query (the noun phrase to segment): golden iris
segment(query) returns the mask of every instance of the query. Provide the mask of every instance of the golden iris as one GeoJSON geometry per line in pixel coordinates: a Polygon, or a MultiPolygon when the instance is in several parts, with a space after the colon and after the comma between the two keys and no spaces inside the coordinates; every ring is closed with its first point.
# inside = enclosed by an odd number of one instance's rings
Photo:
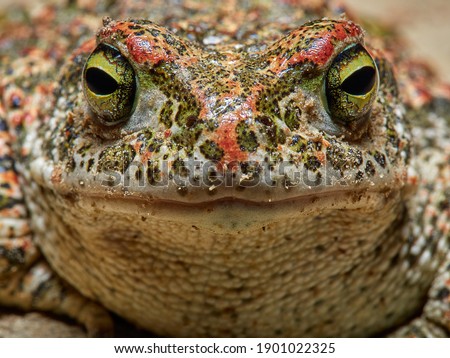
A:
{"type": "Polygon", "coordinates": [[[374,61],[368,52],[359,44],[353,44],[344,49],[334,60],[329,69],[325,81],[325,94],[327,106],[327,110],[333,119],[346,123],[360,119],[369,112],[376,97],[379,81],[379,76],[377,67],[374,61]]]}
{"type": "Polygon", "coordinates": [[[106,44],[100,44],[92,53],[89,57],[85,65],[83,72],[83,88],[85,97],[91,109],[97,116],[101,123],[108,125],[113,125],[127,120],[133,111],[136,88],[136,82],[134,70],[125,57],[115,48],[106,44]]]}

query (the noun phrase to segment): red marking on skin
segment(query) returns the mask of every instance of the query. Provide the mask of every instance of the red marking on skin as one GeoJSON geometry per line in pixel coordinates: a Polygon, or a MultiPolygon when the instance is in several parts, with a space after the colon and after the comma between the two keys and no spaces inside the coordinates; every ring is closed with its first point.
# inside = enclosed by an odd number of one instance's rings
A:
{"type": "Polygon", "coordinates": [[[0,181],[3,183],[9,183],[10,187],[11,187],[10,190],[8,190],[6,191],[12,193],[16,188],[14,187],[17,187],[19,182],[17,174],[14,171],[10,170],[9,170],[3,173],[2,173],[0,177],[1,179],[0,181]]]}
{"type": "MultiPolygon", "coordinates": [[[[334,22],[334,29],[333,30],[328,26],[326,21],[323,22],[324,28],[320,30],[310,26],[301,27],[290,34],[288,38],[278,43],[277,46],[281,46],[287,50],[287,44],[292,40],[289,38],[300,38],[300,44],[305,47],[287,59],[280,55],[273,59],[269,69],[276,73],[280,73],[290,66],[306,62],[310,62],[322,67],[328,62],[335,52],[335,46],[343,41],[347,42],[352,38],[356,39],[361,38],[363,33],[361,28],[353,23],[348,21],[334,22]],[[301,42],[305,42],[305,37],[310,41],[308,45],[301,42]]],[[[297,44],[293,43],[289,47],[290,49],[297,44]]]]}
{"type": "Polygon", "coordinates": [[[404,140],[400,140],[398,144],[398,147],[400,151],[404,149],[406,145],[406,142],[404,140]]]}
{"type": "Polygon", "coordinates": [[[153,152],[148,151],[142,154],[141,155],[141,162],[144,163],[150,160],[151,156],[152,156],[153,152]]]}
{"type": "Polygon", "coordinates": [[[241,116],[234,113],[227,118],[222,120],[218,129],[214,132],[214,136],[213,140],[224,150],[224,155],[221,161],[222,164],[230,169],[230,164],[232,165],[238,162],[245,161],[248,157],[248,153],[241,150],[238,140],[236,130],[236,126],[240,121],[241,116]]]}
{"type": "Polygon", "coordinates": [[[56,166],[58,167],[55,167],[51,174],[51,176],[50,181],[55,185],[61,184],[63,180],[62,177],[63,171],[60,166],[56,166]]]}
{"type": "Polygon", "coordinates": [[[255,115],[259,114],[259,112],[256,107],[256,103],[258,98],[260,97],[260,91],[261,93],[264,89],[266,87],[262,84],[256,84],[252,89],[251,94],[246,100],[245,104],[250,110],[253,115],[255,115]]]}
{"type": "Polygon", "coordinates": [[[175,57],[174,55],[169,55],[165,49],[155,45],[155,42],[148,39],[144,37],[135,36],[132,34],[126,38],[126,44],[129,51],[134,60],[139,63],[149,62],[153,65],[157,65],[160,61],[170,62],[174,61],[175,57]]]}
{"type": "Polygon", "coordinates": [[[324,164],[326,161],[326,157],[325,153],[321,151],[317,151],[316,153],[315,151],[315,155],[317,159],[318,159],[321,164],[324,164]]]}
{"type": "Polygon", "coordinates": [[[151,157],[153,153],[148,150],[147,151],[141,154],[141,162],[144,163],[148,161],[151,157]]]}
{"type": "Polygon", "coordinates": [[[206,119],[209,111],[208,104],[208,100],[211,100],[210,99],[205,93],[203,86],[199,86],[198,83],[193,82],[191,85],[192,87],[191,91],[192,93],[198,101],[201,107],[201,109],[198,117],[201,119],[206,119]]]}
{"type": "Polygon", "coordinates": [[[164,131],[164,136],[166,139],[172,135],[172,133],[170,129],[168,129],[164,131]]]}
{"type": "Polygon", "coordinates": [[[142,142],[136,142],[133,146],[135,153],[139,153],[142,146],[142,142]]]}
{"type": "Polygon", "coordinates": [[[334,46],[329,42],[329,38],[318,38],[312,44],[309,49],[300,51],[291,57],[288,62],[289,65],[294,65],[301,62],[310,61],[316,64],[320,65],[324,65],[327,61],[329,57],[333,54],[334,46]]]}
{"type": "Polygon", "coordinates": [[[408,184],[412,185],[413,186],[417,186],[419,184],[419,180],[418,176],[414,175],[409,175],[407,179],[408,184]]]}
{"type": "Polygon", "coordinates": [[[218,99],[221,100],[229,98],[233,99],[240,95],[242,91],[241,86],[241,84],[242,83],[231,80],[227,80],[226,83],[227,87],[230,88],[230,91],[219,95],[218,99]]]}
{"type": "Polygon", "coordinates": [[[351,22],[345,22],[341,23],[335,23],[334,31],[330,32],[326,29],[321,30],[308,49],[302,50],[290,58],[288,62],[289,65],[294,65],[301,62],[310,61],[320,66],[324,65],[328,62],[329,58],[333,55],[336,41],[342,41],[349,37],[356,37],[362,34],[361,28],[351,22]]]}
{"type": "Polygon", "coordinates": [[[184,66],[189,67],[199,62],[199,58],[194,54],[190,55],[182,57],[180,63],[182,63],[184,66]]]}
{"type": "MultiPolygon", "coordinates": [[[[171,62],[178,60],[180,65],[188,67],[199,61],[199,56],[188,50],[187,56],[181,57],[174,46],[170,45],[161,37],[154,37],[149,34],[137,36],[134,30],[129,28],[136,24],[128,21],[115,22],[114,20],[110,24],[100,30],[97,36],[100,41],[110,38],[115,42],[118,38],[124,43],[133,59],[138,63],[143,63],[147,62],[155,66],[162,61],[171,62]]],[[[155,25],[142,26],[150,28],[157,27],[161,32],[165,30],[155,25]]],[[[190,47],[185,44],[186,48],[190,47]]]]}
{"type": "Polygon", "coordinates": [[[128,28],[129,22],[119,21],[121,22],[112,21],[105,27],[101,28],[97,35],[100,40],[107,38],[111,36],[116,33],[121,33],[119,34],[127,35],[131,33],[130,29],[128,28]]]}

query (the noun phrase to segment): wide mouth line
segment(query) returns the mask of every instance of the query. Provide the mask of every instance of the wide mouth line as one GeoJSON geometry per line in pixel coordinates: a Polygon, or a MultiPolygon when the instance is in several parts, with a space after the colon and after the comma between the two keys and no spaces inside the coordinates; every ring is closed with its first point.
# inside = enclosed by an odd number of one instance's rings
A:
{"type": "MultiPolygon", "coordinates": [[[[234,203],[253,206],[271,206],[282,205],[286,203],[305,203],[327,199],[336,200],[342,197],[348,198],[352,197],[360,199],[365,196],[381,195],[386,197],[389,193],[389,190],[371,190],[371,188],[361,188],[358,190],[345,188],[338,190],[323,190],[312,193],[307,193],[290,197],[278,198],[274,199],[266,198],[260,200],[247,198],[243,196],[227,196],[212,198],[209,200],[200,200],[198,201],[192,200],[192,197],[182,200],[157,197],[141,193],[119,192],[97,193],[86,195],[81,191],[77,192],[77,197],[82,198],[91,198],[94,200],[116,200],[126,202],[134,201],[137,203],[161,205],[178,205],[186,207],[194,207],[213,206],[223,204],[225,205],[234,203]]],[[[71,196],[74,194],[68,194],[71,196]]]]}

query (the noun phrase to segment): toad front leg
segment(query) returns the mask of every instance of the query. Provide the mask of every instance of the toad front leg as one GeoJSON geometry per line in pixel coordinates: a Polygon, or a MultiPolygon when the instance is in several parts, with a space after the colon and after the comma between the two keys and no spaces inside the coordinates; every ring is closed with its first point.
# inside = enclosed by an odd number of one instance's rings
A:
{"type": "Polygon", "coordinates": [[[427,300],[420,317],[415,319],[408,324],[395,331],[392,335],[394,337],[450,337],[450,254],[449,254],[429,292],[427,300]]]}
{"type": "Polygon", "coordinates": [[[71,317],[83,325],[90,336],[111,336],[113,324],[109,315],[105,309],[84,297],[63,281],[56,275],[41,256],[39,251],[32,239],[32,235],[29,225],[27,212],[18,181],[17,174],[14,169],[14,161],[11,155],[9,135],[4,122],[0,120],[0,127],[5,129],[0,132],[0,305],[19,308],[26,311],[37,310],[57,313],[71,317]]]}
{"type": "Polygon", "coordinates": [[[36,310],[45,311],[68,316],[76,320],[85,327],[89,336],[111,336],[113,325],[111,318],[105,309],[84,297],[56,276],[44,260],[40,259],[29,267],[19,270],[13,274],[3,278],[0,284],[0,303],[4,305],[19,308],[26,311],[36,310]]]}

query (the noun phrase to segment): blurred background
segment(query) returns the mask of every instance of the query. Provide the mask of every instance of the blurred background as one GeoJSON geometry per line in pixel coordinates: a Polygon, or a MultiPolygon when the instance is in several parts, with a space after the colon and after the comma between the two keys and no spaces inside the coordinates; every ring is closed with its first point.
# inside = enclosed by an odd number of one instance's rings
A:
{"type": "Polygon", "coordinates": [[[406,37],[413,55],[431,62],[445,80],[450,83],[450,0],[343,0],[353,11],[356,15],[374,17],[383,23],[390,24],[396,27],[402,36],[406,37]]]}

